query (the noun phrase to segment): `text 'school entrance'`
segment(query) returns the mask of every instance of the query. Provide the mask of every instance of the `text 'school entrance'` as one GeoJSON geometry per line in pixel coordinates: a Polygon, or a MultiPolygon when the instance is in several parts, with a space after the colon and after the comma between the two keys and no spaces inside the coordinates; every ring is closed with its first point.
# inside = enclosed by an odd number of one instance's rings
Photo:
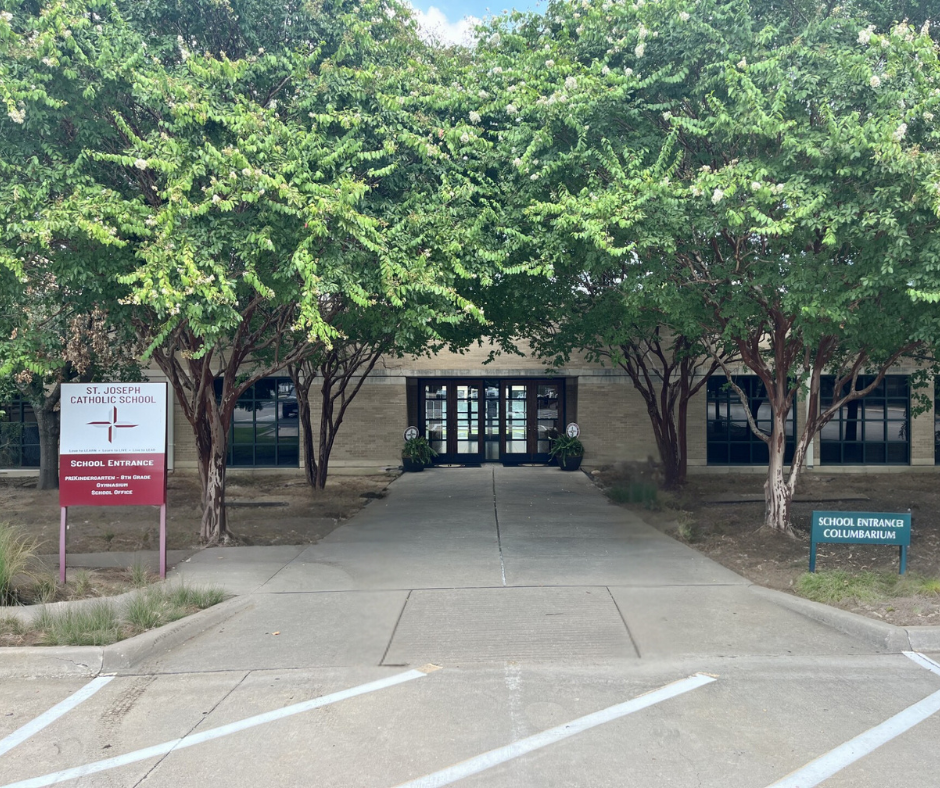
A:
{"type": "Polygon", "coordinates": [[[486,461],[498,461],[508,464],[549,462],[550,431],[564,429],[564,380],[505,380],[423,380],[419,382],[419,399],[420,429],[438,454],[437,463],[463,463],[474,464],[486,461]]]}

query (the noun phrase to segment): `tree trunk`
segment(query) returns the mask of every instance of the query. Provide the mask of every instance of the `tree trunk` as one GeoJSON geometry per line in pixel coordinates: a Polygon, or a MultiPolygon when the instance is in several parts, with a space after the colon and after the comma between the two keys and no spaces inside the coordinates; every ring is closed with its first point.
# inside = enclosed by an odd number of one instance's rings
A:
{"type": "Polygon", "coordinates": [[[227,544],[231,539],[227,526],[225,503],[225,494],[228,440],[231,417],[231,409],[226,413],[215,403],[214,393],[209,395],[202,410],[203,416],[197,436],[197,447],[199,451],[200,476],[203,483],[203,509],[200,532],[200,540],[206,544],[227,544]]]}
{"type": "Polygon", "coordinates": [[[671,432],[660,427],[654,430],[656,440],[663,471],[663,488],[669,490],[673,490],[681,487],[685,480],[685,459],[680,450],[675,434],[670,434],[671,432]]]}
{"type": "MultiPolygon", "coordinates": [[[[782,533],[792,534],[790,514],[794,486],[785,476],[784,470],[786,442],[786,418],[789,412],[779,413],[775,412],[770,440],[768,444],[769,458],[767,479],[765,483],[765,526],[782,533]]],[[[791,473],[791,479],[795,481],[796,476],[791,473]]]]}
{"type": "Polygon", "coordinates": [[[309,389],[303,396],[295,381],[295,390],[298,402],[298,419],[301,427],[303,447],[303,462],[306,482],[314,488],[318,488],[316,479],[317,477],[318,465],[315,458],[314,443],[314,438],[311,421],[311,411],[308,397],[309,389]]]}
{"type": "Polygon", "coordinates": [[[225,449],[214,444],[206,471],[206,484],[204,489],[203,508],[200,535],[201,541],[206,544],[225,544],[231,539],[227,527],[225,502],[226,462],[225,449]]]}
{"type": "Polygon", "coordinates": [[[58,453],[60,429],[60,416],[58,411],[40,407],[34,408],[40,439],[40,465],[37,489],[44,490],[57,489],[59,485],[58,453]]]}

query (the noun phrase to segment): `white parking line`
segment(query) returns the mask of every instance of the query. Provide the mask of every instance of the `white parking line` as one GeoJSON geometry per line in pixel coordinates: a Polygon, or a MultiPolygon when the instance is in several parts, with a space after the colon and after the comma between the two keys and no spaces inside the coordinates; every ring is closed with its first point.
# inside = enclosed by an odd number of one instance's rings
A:
{"type": "Polygon", "coordinates": [[[922,667],[940,676],[940,664],[918,652],[903,652],[904,655],[922,667]]]}
{"type": "Polygon", "coordinates": [[[4,755],[16,746],[43,729],[91,696],[113,680],[114,676],[104,676],[96,678],[61,702],[4,738],[0,742],[0,756],[4,755]]]}
{"type": "Polygon", "coordinates": [[[396,788],[440,788],[531,752],[558,742],[592,728],[649,707],[715,681],[713,677],[698,674],[628,701],[585,716],[475,757],[456,765],[400,785],[396,788]]]}
{"type": "MultiPolygon", "coordinates": [[[[840,746],[821,756],[804,767],[767,787],[772,788],[813,788],[843,769],[940,711],[940,690],[902,711],[876,727],[872,728],[840,746]]],[[[902,652],[920,666],[940,675],[940,665],[917,652],[902,652]]]]}
{"type": "Polygon", "coordinates": [[[361,695],[373,692],[423,677],[430,671],[423,669],[403,672],[386,678],[317,698],[257,715],[232,723],[111,758],[9,784],[2,788],[39,788],[72,779],[112,769],[216,739],[260,725],[361,695]]]}

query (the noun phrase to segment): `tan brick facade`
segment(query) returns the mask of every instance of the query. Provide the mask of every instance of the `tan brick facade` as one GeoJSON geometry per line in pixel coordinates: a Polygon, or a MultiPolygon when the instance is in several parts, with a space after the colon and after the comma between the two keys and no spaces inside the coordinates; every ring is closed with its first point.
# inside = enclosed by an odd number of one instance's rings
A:
{"type": "MultiPolygon", "coordinates": [[[[476,346],[463,353],[444,352],[427,356],[383,359],[349,408],[338,435],[331,460],[332,472],[372,472],[399,465],[403,429],[410,424],[420,424],[417,402],[417,379],[439,377],[484,379],[550,377],[544,366],[533,357],[498,354],[487,364],[492,346],[476,346]]],[[[577,356],[554,374],[566,381],[566,420],[579,422],[586,449],[585,465],[595,465],[622,462],[643,462],[658,455],[644,401],[622,370],[606,368],[577,356]]],[[[935,463],[935,417],[932,409],[911,419],[910,464],[906,466],[866,465],[828,465],[820,463],[820,443],[817,435],[807,463],[808,471],[825,473],[902,471],[914,469],[934,471],[940,469],[935,463]]],[[[707,405],[704,387],[688,406],[688,464],[690,473],[761,472],[760,466],[709,466],[707,460],[707,405]]],[[[192,429],[174,399],[170,460],[171,466],[181,470],[196,469],[196,455],[192,429]]],[[[314,386],[312,408],[315,432],[319,413],[318,392],[314,386]]],[[[806,405],[805,398],[798,402],[798,426],[805,424],[806,405]]],[[[933,382],[921,393],[934,403],[933,382]]],[[[901,365],[895,374],[910,373],[914,368],[901,365]]],[[[149,376],[152,381],[161,379],[154,369],[149,376]]],[[[735,373],[748,374],[747,369],[736,369],[735,373]]]]}

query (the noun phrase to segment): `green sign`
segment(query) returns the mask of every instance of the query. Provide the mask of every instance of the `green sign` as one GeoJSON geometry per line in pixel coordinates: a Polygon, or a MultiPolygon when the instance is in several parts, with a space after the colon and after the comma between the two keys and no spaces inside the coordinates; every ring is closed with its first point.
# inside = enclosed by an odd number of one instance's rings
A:
{"type": "Polygon", "coordinates": [[[814,511],[812,523],[810,565],[808,571],[815,572],[817,543],[898,545],[900,553],[900,574],[906,571],[906,552],[911,540],[911,513],[882,513],[814,511]]]}

